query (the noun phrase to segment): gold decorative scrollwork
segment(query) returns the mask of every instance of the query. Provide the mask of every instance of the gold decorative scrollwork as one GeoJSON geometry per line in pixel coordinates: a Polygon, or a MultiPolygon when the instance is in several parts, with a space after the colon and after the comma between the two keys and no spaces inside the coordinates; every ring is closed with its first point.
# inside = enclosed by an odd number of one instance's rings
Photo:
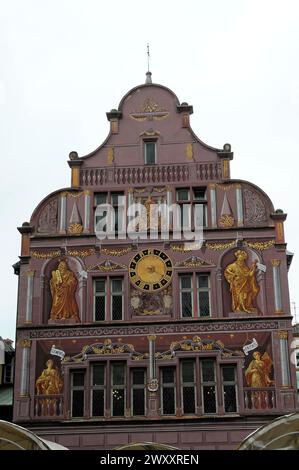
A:
{"type": "Polygon", "coordinates": [[[83,258],[86,257],[93,255],[95,253],[95,249],[91,248],[90,249],[80,250],[69,250],[68,249],[67,254],[73,256],[78,256],[83,258]]]}
{"type": "Polygon", "coordinates": [[[287,340],[288,338],[288,331],[278,331],[278,335],[279,339],[282,339],[287,340]]]}
{"type": "Polygon", "coordinates": [[[183,253],[187,253],[187,252],[199,250],[202,247],[193,243],[188,246],[188,244],[180,245],[171,245],[171,250],[174,252],[183,253]]]}
{"type": "Polygon", "coordinates": [[[32,341],[29,339],[24,339],[20,341],[20,346],[23,348],[31,348],[32,341]]]}
{"type": "Polygon", "coordinates": [[[56,250],[56,251],[47,252],[39,251],[32,251],[31,254],[32,257],[38,259],[48,259],[57,257],[61,256],[61,252],[60,250],[56,250]]]}
{"type": "Polygon", "coordinates": [[[232,215],[226,214],[220,217],[218,221],[218,225],[223,228],[228,228],[232,227],[235,223],[234,217],[232,215]]]}
{"type": "Polygon", "coordinates": [[[214,251],[218,251],[228,249],[236,246],[236,241],[233,241],[229,242],[222,242],[224,243],[218,242],[207,242],[206,245],[207,248],[214,251]]]}
{"type": "Polygon", "coordinates": [[[78,235],[82,233],[83,231],[83,226],[79,223],[71,223],[68,228],[68,232],[73,235],[78,235]]]}
{"type": "Polygon", "coordinates": [[[268,241],[255,241],[257,242],[249,241],[244,241],[244,245],[250,248],[255,249],[261,251],[266,250],[270,248],[275,245],[275,240],[270,240],[268,241]]]}
{"type": "Polygon", "coordinates": [[[131,252],[132,251],[132,247],[130,245],[129,247],[121,248],[101,248],[101,252],[107,255],[119,257],[131,252]]]}
{"type": "Polygon", "coordinates": [[[96,265],[91,265],[87,267],[87,271],[101,271],[108,272],[117,270],[122,269],[127,269],[127,266],[123,264],[120,264],[112,262],[108,260],[107,259],[104,263],[96,265]]]}

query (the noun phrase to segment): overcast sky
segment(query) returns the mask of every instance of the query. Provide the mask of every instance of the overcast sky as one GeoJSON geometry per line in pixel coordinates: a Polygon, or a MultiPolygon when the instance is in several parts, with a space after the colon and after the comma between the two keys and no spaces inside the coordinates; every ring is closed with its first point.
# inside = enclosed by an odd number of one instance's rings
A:
{"type": "MultiPolygon", "coordinates": [[[[117,106],[123,95],[131,88],[144,82],[147,65],[146,44],[150,43],[152,80],[174,90],[181,102],[186,101],[195,107],[190,123],[197,135],[210,146],[221,147],[226,142],[231,143],[234,154],[232,177],[252,181],[268,193],[276,208],[281,208],[289,214],[285,226],[289,250],[295,252],[299,231],[297,194],[299,161],[298,149],[299,115],[299,2],[295,0],[189,0],[113,1],[91,0],[0,0],[0,113],[1,205],[0,336],[15,339],[17,280],[11,267],[20,254],[20,236],[15,227],[27,221],[38,202],[53,190],[70,185],[70,170],[67,164],[69,151],[76,150],[81,157],[98,147],[107,135],[109,127],[105,112],[117,106]]],[[[299,306],[299,261],[296,253],[289,273],[291,300],[299,306]]]]}

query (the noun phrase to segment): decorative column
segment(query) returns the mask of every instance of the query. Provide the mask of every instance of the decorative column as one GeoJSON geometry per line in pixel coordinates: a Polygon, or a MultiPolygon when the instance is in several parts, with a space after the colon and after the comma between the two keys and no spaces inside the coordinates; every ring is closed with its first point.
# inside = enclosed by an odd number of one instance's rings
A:
{"type": "Polygon", "coordinates": [[[271,214],[271,218],[274,220],[275,224],[275,240],[276,244],[285,244],[284,229],[284,221],[286,220],[287,214],[284,213],[282,209],[277,209],[274,214],[271,214]]]}
{"type": "Polygon", "coordinates": [[[27,291],[26,306],[25,323],[32,323],[32,305],[33,291],[34,275],[35,271],[28,271],[26,272],[27,278],[27,291]]]}
{"type": "Polygon", "coordinates": [[[231,152],[231,144],[227,143],[223,145],[223,150],[217,153],[218,158],[220,158],[222,162],[222,179],[225,180],[230,179],[230,162],[233,158],[233,152],[231,152]]]}
{"type": "Polygon", "coordinates": [[[21,369],[20,390],[20,396],[23,397],[28,397],[29,395],[29,368],[30,358],[31,340],[27,339],[23,339],[25,340],[21,340],[20,345],[22,349],[22,364],[21,369]]]}
{"type": "Polygon", "coordinates": [[[282,297],[281,284],[280,271],[280,267],[281,261],[278,259],[273,259],[271,261],[273,269],[273,279],[274,291],[274,295],[275,313],[282,313],[282,297]]]}
{"type": "Polygon", "coordinates": [[[289,356],[288,339],[288,332],[286,331],[278,331],[278,335],[280,342],[280,350],[281,372],[281,383],[283,387],[288,387],[291,385],[290,372],[289,356]]]}
{"type": "Polygon", "coordinates": [[[155,351],[155,347],[156,335],[148,335],[149,347],[149,380],[147,386],[149,392],[148,405],[148,411],[147,416],[150,418],[158,418],[158,398],[157,393],[159,385],[156,376],[156,368],[155,351]]]}
{"type": "Polygon", "coordinates": [[[19,232],[20,232],[22,236],[21,243],[21,258],[22,262],[27,262],[29,261],[30,253],[30,234],[32,233],[33,227],[28,222],[24,222],[21,227],[17,228],[19,232]]]}
{"type": "Polygon", "coordinates": [[[182,127],[187,128],[190,126],[190,116],[193,112],[193,106],[185,102],[184,101],[181,105],[177,105],[177,110],[182,116],[182,127]]]}
{"type": "Polygon", "coordinates": [[[59,233],[64,234],[66,233],[66,200],[67,194],[68,193],[64,192],[60,194],[60,197],[59,202],[60,206],[59,215],[60,213],[59,222],[59,233]]]}
{"type": "Polygon", "coordinates": [[[237,225],[239,226],[243,226],[244,222],[243,204],[242,195],[242,189],[240,184],[237,184],[236,187],[236,195],[237,213],[237,225]]]}
{"type": "Polygon", "coordinates": [[[90,191],[86,190],[85,192],[84,190],[84,227],[83,232],[85,233],[89,233],[90,229],[90,191]]]}
{"type": "Polygon", "coordinates": [[[106,113],[107,118],[110,123],[110,130],[111,134],[118,134],[119,130],[119,121],[122,117],[122,112],[115,109],[110,110],[112,111],[106,113]]]}
{"type": "Polygon", "coordinates": [[[80,185],[80,167],[83,163],[83,160],[80,160],[77,152],[73,151],[69,153],[69,159],[68,163],[71,169],[71,184],[72,188],[78,188],[80,185]]]}
{"type": "Polygon", "coordinates": [[[209,187],[210,191],[210,196],[211,206],[210,204],[211,210],[211,226],[213,227],[217,227],[217,212],[216,193],[216,188],[215,184],[211,184],[209,187]]]}

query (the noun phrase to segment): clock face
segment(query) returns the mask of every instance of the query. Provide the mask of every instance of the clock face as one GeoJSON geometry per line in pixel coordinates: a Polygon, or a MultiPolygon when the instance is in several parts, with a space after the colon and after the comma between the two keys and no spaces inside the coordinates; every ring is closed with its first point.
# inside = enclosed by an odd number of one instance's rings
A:
{"type": "Polygon", "coordinates": [[[172,278],[173,270],[172,262],[168,255],[162,251],[157,249],[144,249],[134,256],[131,261],[129,267],[130,280],[134,286],[144,291],[150,292],[154,292],[164,288],[169,284],[172,278]]]}

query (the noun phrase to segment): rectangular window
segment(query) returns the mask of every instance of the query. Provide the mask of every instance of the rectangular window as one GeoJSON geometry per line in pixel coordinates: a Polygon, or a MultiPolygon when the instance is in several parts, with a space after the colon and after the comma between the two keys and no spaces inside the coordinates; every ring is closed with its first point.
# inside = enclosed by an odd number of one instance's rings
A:
{"type": "MultiPolygon", "coordinates": [[[[13,365],[14,361],[12,357],[10,364],[8,361],[4,366],[4,383],[12,383],[13,381],[13,365]]],[[[0,379],[1,381],[1,377],[0,379]]]]}
{"type": "Polygon", "coordinates": [[[296,367],[299,368],[299,350],[297,350],[296,353],[296,367]]]}
{"type": "Polygon", "coordinates": [[[122,320],[123,316],[123,279],[116,278],[112,278],[110,281],[111,306],[111,319],[114,320],[122,320]]]}
{"type": "Polygon", "coordinates": [[[105,320],[106,306],[106,279],[104,278],[94,279],[94,317],[95,321],[103,321],[105,320]]]}
{"type": "Polygon", "coordinates": [[[222,367],[222,380],[223,390],[224,408],[226,413],[233,413],[237,412],[237,407],[236,384],[236,376],[235,378],[236,372],[234,365],[226,365],[222,367]]]}
{"type": "Polygon", "coordinates": [[[123,278],[98,278],[93,280],[94,300],[94,321],[103,321],[107,320],[118,321],[123,319],[124,303],[124,299],[123,278]]]}
{"type": "Polygon", "coordinates": [[[125,363],[114,363],[112,365],[111,388],[112,416],[124,416],[125,406],[125,363]]]}
{"type": "Polygon", "coordinates": [[[208,274],[198,274],[197,277],[197,286],[198,300],[198,304],[199,316],[202,317],[210,316],[210,279],[208,274]]]}
{"type": "Polygon", "coordinates": [[[215,368],[215,360],[206,359],[201,361],[202,388],[203,403],[204,413],[209,414],[216,414],[216,391],[215,368]]]}
{"type": "Polygon", "coordinates": [[[182,360],[181,363],[181,380],[182,398],[183,414],[195,414],[195,381],[194,360],[182,360]]]}
{"type": "Polygon", "coordinates": [[[154,141],[144,142],[145,161],[145,164],[148,165],[152,165],[156,163],[156,142],[154,141]]]}
{"type": "Polygon", "coordinates": [[[192,280],[192,276],[191,274],[188,274],[184,275],[180,275],[180,303],[181,317],[192,317],[193,315],[193,295],[192,280]]]}
{"type": "Polygon", "coordinates": [[[175,367],[163,367],[161,370],[161,378],[162,394],[161,398],[162,404],[162,415],[175,415],[176,411],[176,405],[175,382],[175,367]]]}
{"type": "Polygon", "coordinates": [[[180,227],[185,227],[193,230],[194,228],[198,229],[201,227],[207,227],[207,204],[206,187],[199,187],[197,188],[180,188],[176,190],[176,202],[179,206],[178,221],[180,227]]]}
{"type": "Polygon", "coordinates": [[[145,416],[146,384],[146,378],[145,369],[137,368],[132,370],[131,374],[132,382],[132,401],[131,405],[132,409],[132,416],[145,416]]]}
{"type": "Polygon", "coordinates": [[[91,385],[92,391],[92,416],[97,417],[104,417],[105,401],[105,364],[93,364],[92,367],[92,381],[91,385]]]}
{"type": "Polygon", "coordinates": [[[100,229],[106,232],[113,232],[117,238],[119,234],[124,232],[125,228],[126,207],[126,200],[125,196],[123,192],[102,192],[94,194],[95,228],[97,224],[105,218],[105,225],[100,229]],[[102,208],[101,212],[96,211],[97,206],[105,204],[108,206],[102,208]],[[113,211],[109,209],[112,207],[113,211]]]}
{"type": "Polygon", "coordinates": [[[193,203],[194,219],[194,223],[196,227],[206,227],[207,225],[207,209],[206,188],[204,187],[200,187],[198,188],[193,188],[193,203]]]}
{"type": "Polygon", "coordinates": [[[73,418],[80,417],[84,417],[84,395],[85,375],[84,371],[79,370],[71,372],[71,414],[73,418]]]}

